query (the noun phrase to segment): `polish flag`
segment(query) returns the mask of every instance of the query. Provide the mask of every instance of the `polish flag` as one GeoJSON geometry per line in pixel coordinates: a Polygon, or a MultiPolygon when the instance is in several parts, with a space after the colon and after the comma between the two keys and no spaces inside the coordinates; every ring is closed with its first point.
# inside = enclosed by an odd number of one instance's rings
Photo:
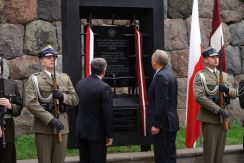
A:
{"type": "Polygon", "coordinates": [[[88,77],[91,73],[91,68],[90,64],[94,57],[94,34],[91,28],[89,23],[88,22],[86,29],[86,40],[85,55],[85,76],[88,77]]]}
{"type": "Polygon", "coordinates": [[[198,4],[198,0],[194,0],[193,4],[192,15],[191,27],[190,40],[189,56],[188,69],[187,90],[186,112],[186,141],[185,143],[188,148],[192,148],[200,135],[201,131],[201,122],[196,119],[198,112],[200,108],[199,104],[195,101],[193,91],[193,84],[194,78],[197,72],[203,69],[203,58],[201,55],[201,41],[200,30],[199,21],[198,4]]]}
{"type": "Polygon", "coordinates": [[[224,43],[223,32],[220,18],[219,9],[219,4],[218,0],[214,0],[213,16],[212,21],[212,30],[210,34],[210,46],[214,48],[218,51],[222,50],[222,70],[225,72],[227,72],[226,59],[225,51],[224,47],[224,43]]]}

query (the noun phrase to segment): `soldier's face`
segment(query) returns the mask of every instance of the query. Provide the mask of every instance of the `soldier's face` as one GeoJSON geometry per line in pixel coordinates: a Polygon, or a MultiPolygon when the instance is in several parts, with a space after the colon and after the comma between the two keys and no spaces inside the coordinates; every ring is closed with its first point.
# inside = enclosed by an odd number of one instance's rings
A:
{"type": "Polygon", "coordinates": [[[42,57],[40,61],[41,61],[41,65],[42,65],[44,69],[49,70],[55,69],[54,68],[57,62],[57,57],[56,57],[52,55],[53,56],[50,56],[42,57]]]}
{"type": "Polygon", "coordinates": [[[218,66],[219,64],[219,56],[210,56],[206,58],[205,57],[205,62],[210,68],[214,68],[218,66]]]}

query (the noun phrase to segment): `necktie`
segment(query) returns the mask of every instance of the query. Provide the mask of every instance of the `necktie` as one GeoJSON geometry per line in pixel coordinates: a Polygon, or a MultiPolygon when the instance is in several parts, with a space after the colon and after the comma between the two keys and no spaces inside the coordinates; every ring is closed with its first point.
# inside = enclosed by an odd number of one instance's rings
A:
{"type": "Polygon", "coordinates": [[[218,76],[216,71],[213,71],[214,77],[215,75],[216,82],[218,85],[218,76]]]}

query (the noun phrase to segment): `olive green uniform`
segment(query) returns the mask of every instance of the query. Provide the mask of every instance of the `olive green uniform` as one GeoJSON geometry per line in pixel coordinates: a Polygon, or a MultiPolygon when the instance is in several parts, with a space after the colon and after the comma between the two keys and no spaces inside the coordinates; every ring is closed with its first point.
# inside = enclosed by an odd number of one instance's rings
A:
{"type": "Polygon", "coordinates": [[[4,80],[4,89],[6,98],[8,98],[12,106],[12,108],[10,111],[8,108],[4,116],[4,119],[6,123],[5,132],[5,136],[6,146],[4,150],[2,147],[2,137],[0,140],[0,163],[16,163],[16,157],[15,138],[15,126],[14,122],[13,117],[16,117],[20,115],[22,110],[22,100],[19,91],[17,82],[16,82],[12,80],[4,80]]]}
{"type": "MultiPolygon", "coordinates": [[[[242,109],[244,109],[244,79],[242,79],[239,83],[239,91],[238,89],[239,93],[239,102],[242,109]]],[[[244,146],[244,135],[243,137],[243,148],[244,146]]],[[[244,126],[244,121],[242,122],[243,124],[243,128],[244,126]]]]}
{"type": "MultiPolygon", "coordinates": [[[[68,116],[65,111],[61,111],[59,115],[59,119],[64,126],[64,130],[61,130],[62,138],[62,143],[57,143],[55,135],[57,131],[49,122],[54,118],[52,111],[47,110],[51,108],[47,104],[52,105],[52,92],[53,82],[51,77],[44,71],[37,73],[30,76],[26,87],[26,106],[29,111],[34,115],[34,120],[33,129],[35,133],[35,139],[37,150],[39,163],[60,163],[64,162],[65,156],[65,151],[67,144],[67,136],[69,132],[68,120],[68,116]]],[[[68,75],[61,73],[56,72],[56,79],[59,89],[62,93],[64,97],[63,104],[62,104],[67,110],[69,106],[76,106],[78,103],[78,97],[73,86],[71,81],[68,75]]]]}
{"type": "MultiPolygon", "coordinates": [[[[223,129],[222,118],[216,113],[221,109],[217,102],[215,102],[219,93],[218,88],[219,70],[215,74],[206,68],[204,70],[196,74],[194,81],[194,92],[195,100],[201,105],[198,115],[197,119],[202,122],[202,133],[204,141],[203,143],[204,157],[204,163],[222,163],[223,156],[227,132],[223,129]]],[[[233,88],[232,84],[231,84],[227,74],[223,72],[223,78],[224,84],[229,87],[229,92],[226,96],[229,98],[235,98],[237,95],[237,90],[233,88]]]]}
{"type": "Polygon", "coordinates": [[[239,99],[240,105],[244,110],[244,79],[242,79],[239,84],[239,88],[240,94],[239,99]]]}

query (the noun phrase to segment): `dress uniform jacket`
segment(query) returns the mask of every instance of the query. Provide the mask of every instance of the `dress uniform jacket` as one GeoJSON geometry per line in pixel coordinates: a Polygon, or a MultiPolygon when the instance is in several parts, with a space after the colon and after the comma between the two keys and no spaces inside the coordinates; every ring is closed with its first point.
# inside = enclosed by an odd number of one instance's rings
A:
{"type": "MultiPolygon", "coordinates": [[[[221,120],[219,115],[217,115],[217,113],[220,108],[221,107],[212,100],[213,96],[218,97],[218,88],[214,95],[210,95],[206,92],[206,88],[204,87],[204,83],[206,83],[206,86],[208,90],[213,91],[216,87],[218,84],[219,76],[219,72],[217,69],[216,74],[216,75],[209,70],[210,69],[205,68],[204,70],[199,72],[195,77],[194,82],[194,93],[195,99],[201,106],[197,119],[203,122],[211,123],[216,124],[221,124],[221,120]],[[200,73],[204,76],[205,80],[201,78],[200,73]]],[[[227,74],[223,72],[223,78],[224,84],[228,86],[229,88],[229,92],[228,94],[229,98],[235,98],[237,95],[237,90],[233,88],[232,84],[231,84],[227,74]]]]}
{"type": "Polygon", "coordinates": [[[21,95],[20,95],[17,82],[16,82],[12,80],[4,80],[4,89],[6,98],[8,98],[9,99],[12,106],[12,110],[7,110],[7,111],[4,117],[6,124],[5,132],[6,148],[4,149],[2,149],[2,139],[0,139],[1,140],[0,149],[0,163],[7,163],[5,162],[11,163],[15,163],[16,161],[16,154],[14,142],[15,142],[15,126],[14,122],[13,117],[16,117],[20,115],[22,110],[22,102],[21,95]]]}
{"type": "MultiPolygon", "coordinates": [[[[34,75],[37,79],[38,83],[38,87],[40,94],[43,98],[46,98],[52,94],[52,92],[53,82],[50,76],[44,71],[41,72],[37,73],[36,73],[30,76],[26,88],[26,106],[29,111],[33,114],[34,114],[34,121],[33,128],[35,132],[36,133],[53,134],[57,131],[49,124],[48,123],[53,119],[53,115],[42,106],[39,101],[40,100],[35,89],[35,85],[33,81],[33,77],[34,75]]],[[[64,97],[63,103],[68,106],[76,106],[78,103],[78,97],[73,86],[71,81],[68,75],[61,73],[56,72],[56,79],[59,90],[63,93],[64,97]]],[[[69,132],[68,119],[67,113],[65,112],[60,112],[59,117],[59,119],[64,126],[64,130],[61,130],[61,134],[65,134],[69,132]]]]}

